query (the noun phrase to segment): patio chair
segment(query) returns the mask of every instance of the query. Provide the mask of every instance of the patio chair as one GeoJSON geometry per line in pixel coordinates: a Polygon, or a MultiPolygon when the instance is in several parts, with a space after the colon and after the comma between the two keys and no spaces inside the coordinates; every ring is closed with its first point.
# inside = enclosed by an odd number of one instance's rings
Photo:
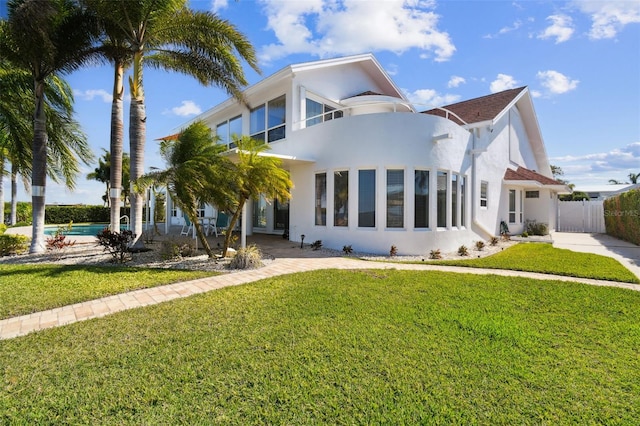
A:
{"type": "MultiPolygon", "coordinates": [[[[216,229],[220,229],[225,230],[228,226],[229,222],[229,218],[228,215],[222,212],[218,212],[217,218],[215,223],[216,229]]],[[[216,235],[217,237],[217,233],[216,231],[216,235]]]]}
{"type": "Polygon", "coordinates": [[[186,215],[183,215],[184,223],[182,227],[180,235],[189,235],[193,228],[193,224],[186,215]]]}

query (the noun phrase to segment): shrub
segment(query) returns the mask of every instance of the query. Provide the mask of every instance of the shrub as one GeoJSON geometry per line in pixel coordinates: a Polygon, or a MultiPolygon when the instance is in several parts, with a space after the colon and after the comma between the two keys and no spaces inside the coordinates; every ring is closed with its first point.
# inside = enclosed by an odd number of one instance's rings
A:
{"type": "Polygon", "coordinates": [[[430,250],[430,254],[429,258],[434,260],[441,259],[443,259],[442,258],[441,250],[440,249],[430,250]]]}
{"type": "Polygon", "coordinates": [[[0,234],[2,234],[6,231],[7,227],[7,225],[3,223],[0,223],[0,234]]]}
{"type": "Polygon", "coordinates": [[[65,232],[69,232],[72,228],[72,221],[68,225],[60,226],[58,227],[53,236],[47,237],[46,240],[47,250],[60,252],[67,247],[73,246],[76,242],[75,240],[71,241],[66,238],[65,232]]]}
{"type": "Polygon", "coordinates": [[[397,251],[398,251],[396,246],[394,245],[393,244],[390,248],[389,255],[390,257],[394,257],[397,256],[397,251]]]}
{"type": "Polygon", "coordinates": [[[160,253],[162,258],[166,260],[192,256],[195,252],[195,248],[191,242],[187,241],[178,241],[173,239],[169,240],[162,241],[161,246],[160,253]]]}
{"type": "Polygon", "coordinates": [[[499,241],[499,238],[495,236],[494,236],[490,238],[490,244],[491,246],[495,246],[498,245],[499,241]]]}
{"type": "Polygon", "coordinates": [[[346,255],[350,255],[353,251],[352,246],[350,245],[344,245],[343,247],[343,251],[346,255]]]}
{"type": "Polygon", "coordinates": [[[18,254],[26,252],[28,249],[30,241],[29,237],[23,235],[13,234],[0,234],[0,255],[4,256],[12,254],[18,254]]]}
{"type": "Polygon", "coordinates": [[[480,240],[475,243],[476,250],[478,251],[482,251],[484,249],[485,245],[484,241],[482,241],[480,240]]]}
{"type": "Polygon", "coordinates": [[[458,249],[458,254],[461,256],[468,256],[468,249],[465,245],[461,245],[458,249]]]}
{"type": "Polygon", "coordinates": [[[97,234],[98,244],[104,247],[104,250],[109,251],[113,258],[114,262],[120,263],[124,263],[129,253],[128,249],[135,236],[131,230],[125,230],[121,232],[113,232],[105,228],[104,230],[97,234]]]}
{"type": "Polygon", "coordinates": [[[548,235],[548,225],[545,223],[539,223],[535,221],[529,221],[526,225],[526,230],[525,230],[528,235],[537,235],[541,236],[548,235]]]}
{"type": "Polygon", "coordinates": [[[315,250],[319,250],[322,246],[322,240],[316,240],[311,244],[311,248],[315,251],[315,250]]]}
{"type": "Polygon", "coordinates": [[[521,235],[523,238],[527,238],[529,236],[527,232],[526,231],[521,234],[521,235]]]}
{"type": "Polygon", "coordinates": [[[607,199],[604,202],[604,216],[606,231],[607,234],[630,242],[640,246],[640,189],[635,189],[607,199]]]}
{"type": "Polygon", "coordinates": [[[232,259],[229,265],[229,268],[234,269],[253,269],[258,268],[263,266],[262,259],[262,253],[259,248],[255,245],[250,245],[244,248],[240,248],[232,259]]]}
{"type": "Polygon", "coordinates": [[[108,207],[98,206],[74,205],[62,206],[64,205],[50,205],[46,207],[45,214],[45,223],[52,224],[74,222],[78,223],[93,222],[104,223],[110,221],[110,210],[108,207]]]}

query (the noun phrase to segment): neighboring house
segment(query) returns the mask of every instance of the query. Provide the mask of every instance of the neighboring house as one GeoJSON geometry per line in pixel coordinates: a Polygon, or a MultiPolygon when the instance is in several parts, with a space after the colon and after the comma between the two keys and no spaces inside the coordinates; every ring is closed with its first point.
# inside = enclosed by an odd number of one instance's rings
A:
{"type": "MultiPolygon", "coordinates": [[[[322,240],[324,247],[339,249],[350,244],[356,252],[387,253],[394,244],[400,254],[427,254],[434,249],[450,251],[500,234],[500,221],[507,222],[511,233],[521,233],[526,219],[547,223],[551,231],[555,228],[557,194],[570,192],[569,188],[553,179],[530,93],[526,86],[423,112],[417,112],[371,53],[288,66],[244,91],[246,104],[231,98],[195,118],[209,124],[222,143],[233,149],[233,136],[243,134],[267,141],[271,148],[268,155],[280,156],[294,183],[291,201],[268,204],[262,199],[254,201],[247,206],[246,233],[288,234],[293,242],[322,240]]],[[[168,205],[173,224],[181,224],[181,213],[168,205]]],[[[216,213],[203,211],[203,216],[216,213]]]]}
{"type": "Polygon", "coordinates": [[[583,192],[587,194],[591,200],[603,200],[609,197],[621,194],[630,190],[640,188],[640,184],[606,184],[602,185],[591,185],[577,186],[573,188],[573,192],[583,192]]]}

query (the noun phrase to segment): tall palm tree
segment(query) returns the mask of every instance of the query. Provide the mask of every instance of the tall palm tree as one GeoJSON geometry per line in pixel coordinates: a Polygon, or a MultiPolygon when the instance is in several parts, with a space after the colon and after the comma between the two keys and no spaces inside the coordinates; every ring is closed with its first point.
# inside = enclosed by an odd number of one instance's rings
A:
{"type": "Polygon", "coordinates": [[[136,192],[142,192],[156,184],[164,185],[177,206],[183,211],[194,226],[198,237],[210,258],[214,256],[204,234],[201,224],[198,219],[197,208],[202,203],[213,204],[222,199],[228,199],[233,195],[223,191],[229,191],[229,186],[217,185],[230,173],[231,163],[227,158],[219,155],[225,150],[224,146],[217,144],[208,127],[200,121],[193,123],[182,132],[178,139],[161,141],[161,154],[165,160],[167,168],[161,171],[155,170],[140,177],[136,182],[136,192]]]}
{"type": "Polygon", "coordinates": [[[640,177],[640,173],[630,173],[628,176],[632,184],[637,184],[640,177]]]}
{"type": "MultiPolygon", "coordinates": [[[[143,74],[145,64],[153,68],[175,71],[195,77],[202,85],[217,85],[241,100],[241,87],[247,85],[240,59],[245,61],[255,70],[259,72],[255,52],[249,41],[230,23],[209,12],[193,11],[189,9],[186,0],[124,0],[112,1],[102,0],[110,6],[99,10],[100,17],[108,22],[120,31],[115,33],[129,47],[133,60],[133,74],[129,80],[131,95],[129,131],[132,181],[140,177],[144,170],[144,153],[146,133],[146,119],[143,74]]],[[[131,197],[131,221],[136,238],[134,245],[141,245],[143,195],[133,193],[131,197]]]]}
{"type": "Polygon", "coordinates": [[[92,45],[97,32],[97,26],[92,18],[72,0],[51,0],[47,1],[29,0],[9,0],[8,5],[8,19],[0,22],[0,55],[16,66],[29,70],[31,74],[34,88],[34,109],[32,155],[32,193],[33,225],[30,253],[44,252],[45,248],[44,241],[45,193],[47,169],[48,133],[45,103],[45,92],[48,77],[58,72],[63,73],[70,72],[83,66],[95,53],[92,45]]]}
{"type": "Polygon", "coordinates": [[[232,200],[217,199],[215,204],[232,213],[225,236],[223,254],[226,254],[230,244],[232,232],[247,201],[262,196],[268,201],[273,200],[287,200],[291,197],[290,190],[293,185],[288,172],[281,167],[282,162],[280,158],[264,155],[271,148],[263,141],[257,140],[244,136],[236,142],[237,146],[237,158],[234,163],[231,173],[227,173],[221,184],[225,186],[225,190],[220,192],[223,194],[234,193],[232,200]]]}

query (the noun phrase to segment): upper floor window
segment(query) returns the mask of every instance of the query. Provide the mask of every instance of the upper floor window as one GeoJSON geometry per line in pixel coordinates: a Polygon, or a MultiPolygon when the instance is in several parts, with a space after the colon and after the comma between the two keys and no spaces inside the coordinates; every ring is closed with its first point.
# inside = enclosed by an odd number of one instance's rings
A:
{"type": "Polygon", "coordinates": [[[218,143],[221,144],[226,145],[232,148],[235,147],[234,141],[236,141],[242,134],[242,116],[238,116],[231,119],[225,121],[217,125],[216,134],[218,138],[218,143]]]}
{"type": "Polygon", "coordinates": [[[250,111],[250,136],[255,139],[264,141],[271,142],[285,138],[286,108],[286,100],[285,95],[283,95],[255,108],[250,111]]]}
{"type": "Polygon", "coordinates": [[[484,181],[481,181],[480,190],[480,206],[486,208],[488,204],[488,182],[484,181]]]}
{"type": "Polygon", "coordinates": [[[306,98],[306,127],[309,127],[319,123],[337,118],[341,118],[343,116],[343,112],[335,109],[334,107],[322,103],[309,98],[306,98]]]}

